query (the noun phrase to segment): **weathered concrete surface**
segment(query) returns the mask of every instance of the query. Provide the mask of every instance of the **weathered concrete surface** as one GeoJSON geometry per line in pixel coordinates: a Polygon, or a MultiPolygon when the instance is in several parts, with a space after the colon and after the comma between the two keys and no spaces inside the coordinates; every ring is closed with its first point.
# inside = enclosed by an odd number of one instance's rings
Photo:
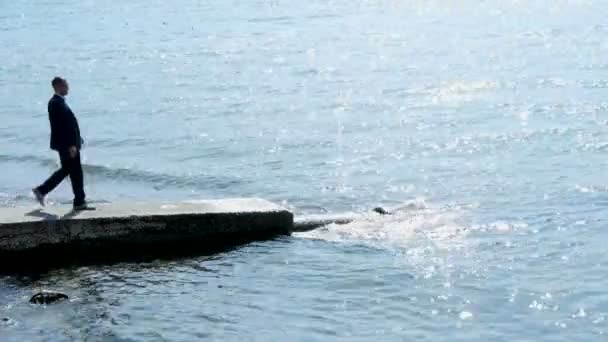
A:
{"type": "Polygon", "coordinates": [[[71,212],[71,207],[56,206],[45,209],[11,208],[0,209],[0,271],[10,258],[12,263],[31,262],[41,262],[49,258],[62,257],[66,259],[87,258],[94,253],[97,257],[144,253],[148,254],[168,248],[172,250],[189,248],[204,249],[262,239],[282,234],[289,234],[293,226],[293,214],[282,207],[261,199],[227,199],[215,200],[187,201],[176,203],[115,203],[98,205],[96,211],[71,212]]]}

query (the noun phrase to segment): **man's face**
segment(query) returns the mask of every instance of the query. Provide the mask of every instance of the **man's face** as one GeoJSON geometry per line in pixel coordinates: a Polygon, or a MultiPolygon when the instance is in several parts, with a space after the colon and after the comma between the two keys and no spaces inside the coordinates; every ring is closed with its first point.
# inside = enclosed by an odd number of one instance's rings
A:
{"type": "Polygon", "coordinates": [[[58,91],[61,96],[65,96],[68,94],[69,90],[69,85],[67,81],[64,81],[63,83],[58,86],[58,91]]]}

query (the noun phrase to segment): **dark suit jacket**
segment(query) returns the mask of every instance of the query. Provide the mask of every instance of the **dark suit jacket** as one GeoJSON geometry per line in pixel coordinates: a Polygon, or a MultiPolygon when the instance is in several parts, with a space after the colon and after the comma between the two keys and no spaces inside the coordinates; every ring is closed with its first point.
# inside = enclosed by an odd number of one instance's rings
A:
{"type": "Polygon", "coordinates": [[[65,101],[63,97],[55,95],[49,100],[48,109],[51,131],[50,148],[57,151],[64,151],[68,149],[72,146],[76,146],[80,150],[82,143],[78,122],[75,116],[65,101]]]}

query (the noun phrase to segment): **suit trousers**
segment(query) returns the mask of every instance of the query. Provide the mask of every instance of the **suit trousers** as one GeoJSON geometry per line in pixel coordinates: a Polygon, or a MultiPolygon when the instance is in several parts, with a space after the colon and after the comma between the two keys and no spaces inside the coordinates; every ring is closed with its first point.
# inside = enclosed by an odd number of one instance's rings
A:
{"type": "Polygon", "coordinates": [[[85,198],[83,174],[79,150],[74,158],[71,157],[69,151],[65,151],[61,150],[59,154],[61,164],[61,168],[52,174],[49,179],[44,182],[38,189],[43,195],[46,195],[52,191],[68,176],[70,177],[72,188],[74,195],[74,206],[79,206],[85,204],[85,198]]]}

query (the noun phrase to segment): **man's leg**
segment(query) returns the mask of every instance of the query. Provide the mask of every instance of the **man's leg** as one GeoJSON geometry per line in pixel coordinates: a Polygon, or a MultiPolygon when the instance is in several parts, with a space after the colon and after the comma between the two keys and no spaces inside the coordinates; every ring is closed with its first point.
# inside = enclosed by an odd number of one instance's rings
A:
{"type": "Polygon", "coordinates": [[[83,173],[80,157],[80,153],[79,151],[74,159],[73,157],[70,161],[71,165],[70,170],[70,176],[73,192],[75,197],[73,203],[74,207],[81,206],[86,204],[84,188],[83,173]]]}
{"type": "Polygon", "coordinates": [[[50,178],[46,180],[43,184],[36,188],[43,196],[45,196],[57,187],[65,177],[67,177],[70,172],[69,165],[65,163],[65,158],[64,153],[60,153],[61,168],[52,174],[50,178]]]}

